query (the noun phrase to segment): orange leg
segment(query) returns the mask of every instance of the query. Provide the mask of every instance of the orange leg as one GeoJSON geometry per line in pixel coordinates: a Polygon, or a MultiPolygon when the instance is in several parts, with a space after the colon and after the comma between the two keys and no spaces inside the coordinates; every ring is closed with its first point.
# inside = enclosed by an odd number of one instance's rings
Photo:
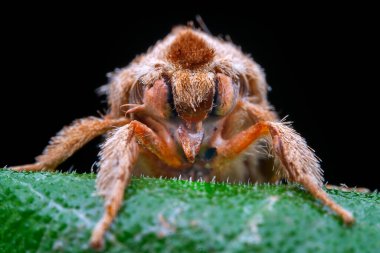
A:
{"type": "Polygon", "coordinates": [[[124,196],[124,192],[132,173],[133,167],[138,157],[139,152],[137,143],[129,124],[119,128],[113,132],[102,147],[100,154],[100,168],[97,177],[97,193],[105,198],[104,211],[103,215],[94,228],[92,234],[90,241],[91,247],[98,249],[102,248],[104,242],[103,238],[105,233],[111,224],[121,206],[124,196]]]}
{"type": "Polygon", "coordinates": [[[270,137],[274,153],[277,159],[281,162],[280,173],[290,181],[297,182],[301,184],[310,191],[313,196],[319,199],[341,217],[346,224],[354,223],[354,219],[351,213],[337,204],[321,189],[322,181],[321,171],[318,160],[311,149],[307,145],[303,138],[297,134],[294,130],[285,124],[276,122],[261,121],[237,134],[229,140],[222,141],[218,141],[215,146],[217,150],[218,157],[213,162],[218,163],[223,162],[224,159],[232,159],[239,155],[249,146],[260,138],[270,137]]]}
{"type": "Polygon", "coordinates": [[[121,206],[125,189],[132,174],[133,167],[138,157],[138,148],[146,148],[153,153],[160,159],[169,165],[175,168],[179,168],[182,163],[179,156],[175,152],[175,147],[167,144],[146,125],[137,121],[132,121],[127,125],[117,129],[105,143],[102,148],[101,154],[100,168],[97,179],[97,190],[99,194],[105,197],[105,210],[102,217],[93,230],[90,243],[93,248],[102,248],[104,236],[121,206]]]}
{"type": "Polygon", "coordinates": [[[144,124],[138,121],[133,121],[128,125],[132,130],[137,141],[141,146],[147,149],[154,154],[161,160],[173,168],[180,168],[183,163],[180,156],[178,154],[174,143],[169,143],[165,141],[158,135],[154,131],[144,124]]]}
{"type": "Polygon", "coordinates": [[[93,117],[86,118],[74,121],[71,125],[63,128],[56,136],[51,139],[49,144],[45,149],[42,155],[41,155],[36,158],[36,163],[12,167],[9,169],[16,171],[36,171],[55,170],[57,166],[71,156],[79,149],[96,137],[105,133],[113,128],[127,124],[131,120],[126,118],[114,119],[104,119],[93,117]]]}

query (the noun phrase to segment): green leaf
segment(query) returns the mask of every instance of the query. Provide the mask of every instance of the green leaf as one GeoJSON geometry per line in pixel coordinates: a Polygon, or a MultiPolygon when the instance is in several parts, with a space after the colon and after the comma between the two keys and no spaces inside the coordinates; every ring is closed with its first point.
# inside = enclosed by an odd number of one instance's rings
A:
{"type": "MultiPolygon", "coordinates": [[[[348,228],[334,215],[298,185],[236,185],[146,178],[132,179],[122,208],[106,237],[106,252],[299,252],[380,252],[380,195],[376,193],[366,194],[333,190],[328,190],[329,195],[337,202],[354,213],[358,223],[348,228]]],[[[0,252],[93,252],[88,247],[88,240],[93,227],[102,214],[103,201],[94,194],[94,174],[38,173],[17,173],[5,170],[0,170],[0,252]]]]}

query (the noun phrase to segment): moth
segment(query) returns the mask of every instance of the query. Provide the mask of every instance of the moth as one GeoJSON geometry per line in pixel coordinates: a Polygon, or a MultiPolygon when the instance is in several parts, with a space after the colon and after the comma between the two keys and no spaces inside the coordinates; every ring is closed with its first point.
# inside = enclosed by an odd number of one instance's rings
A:
{"type": "Polygon", "coordinates": [[[347,225],[354,222],[353,215],[329,198],[322,188],[323,177],[318,159],[302,137],[286,122],[281,121],[267,99],[268,86],[262,69],[251,57],[245,54],[231,42],[211,35],[194,27],[177,26],[162,41],[158,41],[147,53],[137,56],[127,67],[117,70],[110,75],[110,83],[101,89],[108,97],[109,110],[105,116],[79,119],[63,129],[54,137],[41,155],[37,157],[34,164],[12,167],[16,171],[53,171],[60,164],[95,137],[106,134],[107,139],[101,147],[99,166],[96,183],[97,193],[104,197],[104,213],[92,231],[90,243],[93,248],[101,248],[104,243],[104,235],[117,215],[123,201],[125,188],[133,175],[145,175],[153,177],[179,177],[196,179],[237,182],[265,182],[274,183],[282,179],[300,184],[314,196],[336,213],[347,225]]]}

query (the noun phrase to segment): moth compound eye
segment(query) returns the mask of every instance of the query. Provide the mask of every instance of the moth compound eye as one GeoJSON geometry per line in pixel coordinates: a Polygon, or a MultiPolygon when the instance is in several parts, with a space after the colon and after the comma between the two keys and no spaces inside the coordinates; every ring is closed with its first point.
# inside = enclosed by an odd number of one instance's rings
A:
{"type": "Polygon", "coordinates": [[[236,104],[238,92],[238,86],[233,82],[232,78],[229,77],[223,74],[218,73],[217,76],[215,86],[214,104],[214,108],[212,112],[213,115],[222,116],[226,115],[227,114],[232,111],[236,104]]]}
{"type": "Polygon", "coordinates": [[[155,115],[164,118],[168,118],[172,115],[173,107],[173,97],[170,83],[169,83],[168,79],[160,78],[153,83],[153,85],[146,90],[144,96],[144,103],[145,111],[149,114],[155,115]]]}
{"type": "Polygon", "coordinates": [[[171,82],[169,78],[165,77],[163,77],[163,80],[166,86],[167,92],[166,102],[169,107],[170,111],[171,112],[175,110],[173,94],[171,82]]]}

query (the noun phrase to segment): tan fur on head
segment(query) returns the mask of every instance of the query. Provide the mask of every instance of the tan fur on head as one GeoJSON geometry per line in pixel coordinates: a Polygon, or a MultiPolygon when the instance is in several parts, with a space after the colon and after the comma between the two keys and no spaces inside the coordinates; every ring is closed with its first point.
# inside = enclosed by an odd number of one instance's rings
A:
{"type": "Polygon", "coordinates": [[[176,107],[177,111],[184,111],[189,113],[193,113],[197,112],[198,108],[202,106],[202,102],[208,102],[211,95],[211,101],[213,96],[214,90],[214,86],[215,78],[214,74],[205,72],[186,70],[180,70],[172,74],[174,75],[172,77],[174,103],[176,107]]]}
{"type": "Polygon", "coordinates": [[[191,107],[196,107],[199,103],[199,99],[204,98],[208,93],[211,83],[213,82],[211,77],[206,78],[206,83],[198,91],[197,89],[201,82],[189,83],[185,79],[198,80],[205,78],[193,76],[199,73],[207,73],[212,74],[221,73],[232,78],[240,87],[240,95],[254,103],[263,104],[267,104],[267,87],[264,74],[260,66],[255,63],[252,58],[244,54],[240,49],[230,42],[209,35],[199,30],[183,26],[179,26],[174,28],[170,34],[160,41],[145,54],[141,55],[137,58],[126,68],[116,71],[112,74],[110,83],[104,91],[108,95],[109,103],[111,110],[110,114],[115,117],[124,115],[121,105],[129,103],[134,103],[141,104],[143,99],[142,94],[145,86],[150,86],[164,75],[170,78],[173,86],[173,92],[184,95],[178,98],[176,105],[182,108],[181,102],[186,100],[187,96],[196,97],[190,99],[191,107]],[[174,80],[183,80],[175,87],[174,80]],[[197,90],[197,94],[187,89],[197,90]],[[194,87],[185,87],[190,84],[194,87]],[[185,76],[182,71],[188,73],[185,76]]]}
{"type": "Polygon", "coordinates": [[[179,65],[183,68],[197,68],[202,66],[212,61],[214,57],[214,49],[209,46],[203,39],[195,34],[192,29],[185,29],[178,34],[177,37],[170,46],[167,55],[168,60],[174,64],[179,65]]]}

